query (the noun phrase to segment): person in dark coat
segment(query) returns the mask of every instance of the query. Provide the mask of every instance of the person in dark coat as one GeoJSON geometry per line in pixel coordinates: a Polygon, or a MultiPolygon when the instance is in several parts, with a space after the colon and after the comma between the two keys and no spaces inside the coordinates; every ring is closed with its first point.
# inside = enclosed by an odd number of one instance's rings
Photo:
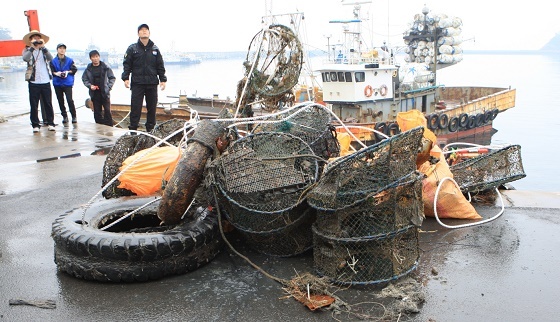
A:
{"type": "Polygon", "coordinates": [[[100,59],[100,53],[96,50],[91,50],[89,56],[91,61],[86,68],[82,76],[83,83],[89,90],[90,98],[93,104],[94,119],[96,123],[109,126],[113,126],[113,121],[110,106],[110,92],[116,80],[116,78],[111,68],[100,59]]]}
{"type": "Polygon", "coordinates": [[[130,45],[126,51],[123,62],[123,72],[121,78],[124,81],[125,87],[131,89],[131,109],[129,130],[137,130],[141,115],[144,98],[146,102],[147,116],[145,126],[148,132],[152,130],[156,124],[156,108],[158,100],[158,83],[162,91],[165,89],[167,78],[162,55],[159,49],[150,38],[150,31],[147,24],[141,24],[138,28],[138,34],[139,38],[137,42],[130,45]]]}

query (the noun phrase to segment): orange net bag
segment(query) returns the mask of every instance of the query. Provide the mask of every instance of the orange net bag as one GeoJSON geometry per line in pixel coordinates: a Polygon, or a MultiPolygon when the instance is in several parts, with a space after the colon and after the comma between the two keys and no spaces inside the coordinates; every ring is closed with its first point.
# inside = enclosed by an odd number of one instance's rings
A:
{"type": "Polygon", "coordinates": [[[169,179],[173,173],[181,155],[181,149],[174,146],[166,146],[153,149],[145,155],[147,149],[141,150],[130,156],[123,162],[120,171],[126,170],[119,178],[120,184],[117,188],[122,188],[130,190],[139,196],[148,196],[153,195],[162,190],[162,188],[169,179]],[[138,161],[133,164],[131,163],[141,157],[138,161]],[[125,169],[131,164],[130,168],[125,169]]]}

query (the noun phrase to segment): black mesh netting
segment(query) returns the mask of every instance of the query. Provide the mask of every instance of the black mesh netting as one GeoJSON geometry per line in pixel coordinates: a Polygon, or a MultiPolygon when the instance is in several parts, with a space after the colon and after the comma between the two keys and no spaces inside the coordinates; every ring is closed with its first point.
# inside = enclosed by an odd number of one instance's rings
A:
{"type": "Polygon", "coordinates": [[[308,195],[308,201],[311,206],[320,210],[339,210],[349,207],[362,201],[373,193],[380,192],[416,169],[416,160],[420,147],[424,127],[418,127],[399,134],[337,160],[328,165],[321,179],[308,195]]]}
{"type": "Polygon", "coordinates": [[[421,226],[424,217],[422,195],[422,180],[425,176],[413,171],[411,174],[402,178],[393,185],[382,191],[373,194],[359,203],[345,209],[334,211],[318,210],[315,226],[324,235],[335,238],[367,237],[390,233],[412,225],[421,226]]]}
{"type": "MultiPolygon", "coordinates": [[[[111,150],[107,155],[103,169],[102,187],[105,187],[114,177],[120,173],[119,169],[122,165],[123,161],[137,152],[151,147],[159,141],[144,134],[132,135],[128,133],[118,138],[111,150]]],[[[156,137],[162,139],[166,137],[180,129],[185,127],[186,120],[172,119],[157,125],[150,133],[156,137]]],[[[108,199],[117,197],[135,195],[130,190],[118,188],[121,182],[117,179],[108,186],[102,193],[104,197],[108,199]]],[[[172,144],[178,146],[184,136],[184,132],[180,132],[166,141],[172,144]]]]}
{"type": "Polygon", "coordinates": [[[313,227],[314,245],[314,266],[318,274],[325,276],[335,282],[343,284],[372,284],[390,280],[405,275],[416,267],[419,252],[417,227],[423,222],[422,180],[424,176],[416,171],[416,159],[420,150],[423,131],[422,126],[394,136],[329,164],[323,176],[308,195],[308,203],[317,210],[317,220],[313,227]]]}
{"type": "MultiPolygon", "coordinates": [[[[305,199],[305,195],[311,185],[316,182],[318,174],[318,162],[310,147],[301,139],[288,133],[263,132],[250,135],[233,142],[222,155],[213,161],[209,167],[209,179],[216,188],[219,203],[230,222],[247,236],[250,236],[249,242],[269,238],[269,244],[281,243],[282,238],[291,238],[287,233],[298,232],[300,224],[310,226],[306,220],[298,220],[307,213],[308,206],[305,199]]],[[[295,241],[291,250],[279,249],[276,255],[287,256],[302,252],[301,241],[295,241]]],[[[264,249],[270,255],[275,252],[272,246],[264,249]]],[[[311,246],[309,234],[307,247],[311,246]]],[[[257,250],[263,250],[257,246],[257,250]]]]}
{"type": "Polygon", "coordinates": [[[450,167],[454,180],[456,181],[462,192],[479,192],[493,188],[505,183],[524,178],[526,175],[523,168],[521,154],[521,147],[518,145],[512,145],[507,147],[484,154],[483,155],[460,162],[450,167]]]}
{"type": "Polygon", "coordinates": [[[334,282],[341,284],[375,284],[396,279],[409,273],[417,266],[419,257],[418,228],[412,225],[392,233],[368,238],[335,238],[327,236],[313,225],[314,250],[313,254],[315,271],[322,276],[326,276],[334,282]]]}
{"type": "Polygon", "coordinates": [[[272,123],[259,123],[253,131],[253,133],[266,132],[280,132],[292,134],[300,138],[308,144],[317,156],[327,159],[340,156],[340,146],[338,141],[335,136],[335,130],[331,124],[331,115],[325,108],[317,105],[304,105],[300,108],[294,108],[287,114],[277,114],[263,120],[272,123]]]}

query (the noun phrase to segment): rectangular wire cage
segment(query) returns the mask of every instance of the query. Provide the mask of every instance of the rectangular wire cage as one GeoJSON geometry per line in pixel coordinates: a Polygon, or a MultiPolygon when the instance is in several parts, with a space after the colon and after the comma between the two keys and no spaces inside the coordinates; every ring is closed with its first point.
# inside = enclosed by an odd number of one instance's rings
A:
{"type": "Polygon", "coordinates": [[[504,148],[490,152],[486,154],[460,162],[450,167],[454,179],[457,183],[463,193],[470,192],[481,192],[501,185],[506,183],[524,178],[526,175],[523,168],[520,145],[511,145],[504,148]]]}

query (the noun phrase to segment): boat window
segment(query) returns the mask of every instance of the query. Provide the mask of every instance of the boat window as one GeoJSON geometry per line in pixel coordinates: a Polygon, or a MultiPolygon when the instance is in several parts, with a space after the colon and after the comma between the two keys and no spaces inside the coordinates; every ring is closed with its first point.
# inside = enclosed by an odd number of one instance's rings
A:
{"type": "Polygon", "coordinates": [[[330,77],[332,82],[337,81],[337,73],[335,72],[330,72],[330,77]]]}
{"type": "Polygon", "coordinates": [[[337,73],[338,81],[343,82],[345,81],[344,72],[339,72],[337,73]]]}
{"type": "Polygon", "coordinates": [[[346,82],[352,82],[351,72],[345,72],[344,75],[345,73],[345,78],[346,82]]]}
{"type": "Polygon", "coordinates": [[[330,79],[329,75],[331,75],[327,72],[323,73],[322,72],[322,76],[323,82],[330,82],[330,79]]]}
{"type": "Polygon", "coordinates": [[[365,80],[365,72],[356,72],[355,74],[355,78],[356,82],[364,82],[365,80]]]}

